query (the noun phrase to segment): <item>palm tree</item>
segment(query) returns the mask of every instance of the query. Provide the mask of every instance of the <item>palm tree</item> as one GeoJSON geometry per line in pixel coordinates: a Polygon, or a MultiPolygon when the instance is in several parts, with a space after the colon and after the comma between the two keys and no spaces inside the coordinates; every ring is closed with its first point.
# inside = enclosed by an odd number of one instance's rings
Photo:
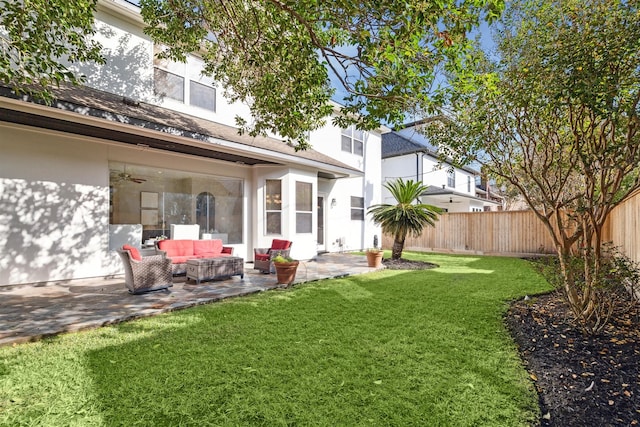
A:
{"type": "Polygon", "coordinates": [[[406,237],[410,232],[413,236],[419,236],[427,225],[434,226],[438,216],[443,211],[439,208],[431,205],[421,203],[419,198],[428,187],[412,180],[404,181],[400,178],[384,185],[396,200],[397,204],[378,204],[370,207],[368,213],[376,224],[381,225],[383,232],[394,235],[394,240],[392,251],[392,259],[401,259],[406,237]]]}

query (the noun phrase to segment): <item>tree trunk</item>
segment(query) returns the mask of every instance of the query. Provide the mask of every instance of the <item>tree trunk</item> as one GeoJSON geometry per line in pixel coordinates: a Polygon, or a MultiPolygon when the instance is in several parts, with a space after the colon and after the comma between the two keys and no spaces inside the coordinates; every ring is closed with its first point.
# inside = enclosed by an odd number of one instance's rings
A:
{"type": "Polygon", "coordinates": [[[392,259],[399,259],[401,258],[404,246],[406,235],[395,235],[394,237],[394,241],[392,249],[392,259]]]}

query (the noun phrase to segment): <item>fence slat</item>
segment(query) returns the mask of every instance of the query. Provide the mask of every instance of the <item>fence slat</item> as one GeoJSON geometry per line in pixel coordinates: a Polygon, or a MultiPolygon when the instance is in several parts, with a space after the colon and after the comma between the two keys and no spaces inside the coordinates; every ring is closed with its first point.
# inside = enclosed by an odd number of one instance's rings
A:
{"type": "MultiPolygon", "coordinates": [[[[435,226],[426,228],[419,237],[406,236],[405,249],[411,250],[506,255],[522,256],[547,253],[555,253],[554,245],[548,231],[532,211],[505,211],[499,212],[464,213],[448,213],[441,215],[435,226]]],[[[640,218],[640,190],[613,209],[603,229],[603,241],[612,242],[633,261],[640,263],[640,218]]],[[[393,236],[383,234],[382,248],[391,248],[393,244],[393,236]]]]}

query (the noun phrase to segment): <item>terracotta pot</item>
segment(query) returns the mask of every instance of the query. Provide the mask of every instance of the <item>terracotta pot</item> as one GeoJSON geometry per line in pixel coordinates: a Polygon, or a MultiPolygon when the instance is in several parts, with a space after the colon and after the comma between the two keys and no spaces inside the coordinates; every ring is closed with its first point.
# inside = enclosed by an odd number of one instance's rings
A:
{"type": "Polygon", "coordinates": [[[368,266],[371,267],[376,268],[380,268],[382,264],[383,255],[383,251],[367,251],[367,258],[368,266]]]}
{"type": "Polygon", "coordinates": [[[289,285],[292,284],[295,278],[298,265],[300,261],[291,261],[293,262],[278,263],[274,263],[275,268],[277,276],[277,280],[279,284],[285,284],[289,285]]]}

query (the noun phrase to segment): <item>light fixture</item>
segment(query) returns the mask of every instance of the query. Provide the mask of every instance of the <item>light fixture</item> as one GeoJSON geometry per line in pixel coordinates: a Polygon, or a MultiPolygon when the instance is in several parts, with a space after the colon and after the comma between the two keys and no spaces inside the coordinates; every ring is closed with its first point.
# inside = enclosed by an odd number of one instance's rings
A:
{"type": "Polygon", "coordinates": [[[336,199],[334,198],[333,197],[331,201],[331,205],[332,209],[334,207],[336,207],[337,203],[336,199]]]}

